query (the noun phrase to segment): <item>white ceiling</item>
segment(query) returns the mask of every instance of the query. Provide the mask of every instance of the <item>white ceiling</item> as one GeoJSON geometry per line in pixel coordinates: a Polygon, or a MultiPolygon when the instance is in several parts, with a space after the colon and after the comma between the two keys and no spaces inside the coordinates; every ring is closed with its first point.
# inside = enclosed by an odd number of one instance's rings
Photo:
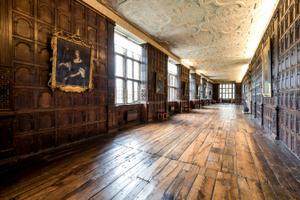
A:
{"type": "Polygon", "coordinates": [[[198,72],[202,73],[214,80],[240,81],[245,73],[249,63],[269,22],[279,0],[99,0],[99,1],[115,10],[118,13],[154,37],[162,43],[166,44],[171,51],[183,59],[183,62],[196,68],[198,72]]]}

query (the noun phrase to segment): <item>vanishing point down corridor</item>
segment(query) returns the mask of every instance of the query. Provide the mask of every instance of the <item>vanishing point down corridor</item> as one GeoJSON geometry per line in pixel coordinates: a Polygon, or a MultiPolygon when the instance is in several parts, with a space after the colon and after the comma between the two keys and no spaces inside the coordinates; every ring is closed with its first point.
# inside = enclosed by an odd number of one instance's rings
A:
{"type": "Polygon", "coordinates": [[[243,115],[238,106],[221,104],[208,106],[203,109],[176,115],[166,122],[143,125],[91,143],[78,149],[71,148],[44,158],[47,164],[41,164],[37,167],[32,167],[14,175],[16,177],[9,177],[0,192],[0,199],[125,199],[247,199],[299,199],[300,195],[300,164],[299,160],[294,159],[293,155],[279,144],[276,144],[250,122],[247,115],[243,115]]]}

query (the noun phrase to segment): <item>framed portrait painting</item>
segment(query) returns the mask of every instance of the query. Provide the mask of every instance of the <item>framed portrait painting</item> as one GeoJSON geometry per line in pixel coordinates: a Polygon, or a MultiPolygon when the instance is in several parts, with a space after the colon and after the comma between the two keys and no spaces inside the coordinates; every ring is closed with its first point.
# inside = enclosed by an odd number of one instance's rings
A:
{"type": "Polygon", "coordinates": [[[52,89],[58,88],[59,89],[66,92],[83,92],[89,89],[92,89],[93,85],[92,79],[93,75],[93,63],[94,51],[92,46],[87,44],[81,40],[78,36],[68,36],[60,32],[54,34],[51,42],[51,46],[53,51],[52,66],[52,72],[50,81],[52,89]]]}
{"type": "Polygon", "coordinates": [[[265,47],[263,48],[262,55],[262,92],[263,96],[267,97],[271,97],[272,96],[271,91],[272,80],[271,61],[271,45],[270,38],[268,38],[265,47]]]}
{"type": "Polygon", "coordinates": [[[159,74],[156,72],[155,71],[155,76],[156,82],[155,80],[156,89],[156,93],[161,94],[165,93],[164,92],[164,80],[163,76],[159,74]]]}

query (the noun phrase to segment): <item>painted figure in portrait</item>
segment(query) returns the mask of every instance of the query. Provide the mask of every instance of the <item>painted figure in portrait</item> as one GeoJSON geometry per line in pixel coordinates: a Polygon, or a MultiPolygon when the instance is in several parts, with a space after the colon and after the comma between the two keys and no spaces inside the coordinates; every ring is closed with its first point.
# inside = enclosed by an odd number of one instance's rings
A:
{"type": "Polygon", "coordinates": [[[82,92],[88,89],[92,89],[92,80],[93,64],[92,60],[93,56],[93,49],[88,45],[81,41],[77,38],[69,38],[62,36],[56,36],[52,39],[53,57],[53,61],[51,83],[51,87],[60,89],[67,92],[82,92]]]}

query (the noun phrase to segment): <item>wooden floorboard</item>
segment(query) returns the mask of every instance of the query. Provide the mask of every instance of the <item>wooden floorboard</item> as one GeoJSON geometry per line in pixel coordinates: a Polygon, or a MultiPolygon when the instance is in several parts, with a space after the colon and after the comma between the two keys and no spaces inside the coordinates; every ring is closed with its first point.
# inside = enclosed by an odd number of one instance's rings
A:
{"type": "Polygon", "coordinates": [[[31,166],[19,171],[7,175],[7,178],[1,180],[0,191],[0,199],[47,199],[51,200],[62,199],[116,199],[192,199],[258,199],[300,199],[300,161],[293,155],[279,142],[273,141],[251,122],[248,116],[242,114],[238,106],[229,105],[215,105],[191,112],[175,115],[168,121],[143,125],[123,132],[117,135],[95,141],[84,148],[76,149],[69,149],[43,157],[47,162],[37,166],[31,166]]]}

